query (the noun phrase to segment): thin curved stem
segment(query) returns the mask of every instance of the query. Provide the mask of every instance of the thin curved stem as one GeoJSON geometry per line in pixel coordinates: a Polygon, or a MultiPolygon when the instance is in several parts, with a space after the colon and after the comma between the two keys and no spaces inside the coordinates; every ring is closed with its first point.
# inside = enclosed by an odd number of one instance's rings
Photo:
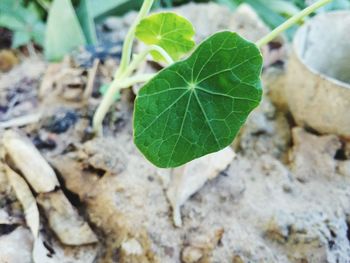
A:
{"type": "MultiPolygon", "coordinates": [[[[102,123],[104,118],[110,107],[114,102],[113,98],[115,93],[121,88],[119,82],[122,83],[136,68],[142,60],[142,56],[138,59],[130,64],[133,43],[135,36],[135,32],[138,25],[143,18],[147,16],[153,4],[154,0],[144,0],[143,4],[139,12],[137,17],[128,32],[125,39],[123,46],[121,61],[119,67],[116,72],[114,77],[114,81],[112,82],[111,86],[103,98],[94,115],[93,120],[93,128],[96,134],[102,134],[102,123]]],[[[145,53],[144,58],[148,55],[145,53]]]]}
{"type": "Polygon", "coordinates": [[[149,52],[154,51],[158,52],[165,60],[169,65],[173,64],[174,62],[170,55],[162,48],[161,47],[156,45],[152,45],[151,47],[150,45],[149,52]]]}
{"type": "Polygon", "coordinates": [[[129,77],[132,72],[145,60],[147,56],[150,52],[155,51],[159,53],[165,60],[169,65],[174,63],[173,59],[171,57],[164,49],[159,46],[155,45],[152,45],[147,48],[147,49],[143,51],[139,54],[134,55],[134,57],[131,63],[123,73],[122,76],[124,78],[129,77]]]}
{"type": "Polygon", "coordinates": [[[124,73],[122,72],[126,69],[130,62],[132,49],[132,45],[135,37],[135,32],[138,25],[143,18],[146,17],[150,10],[153,4],[154,0],[144,0],[143,4],[140,10],[138,15],[128,32],[125,39],[122,52],[122,56],[121,60],[120,65],[116,74],[116,78],[117,78],[124,73]]]}
{"type": "Polygon", "coordinates": [[[129,77],[133,72],[133,71],[137,69],[140,64],[145,61],[146,58],[150,51],[148,50],[150,49],[145,49],[147,50],[140,52],[142,53],[136,54],[134,55],[132,61],[127,68],[126,68],[121,76],[122,79],[129,77]]]}
{"type": "Polygon", "coordinates": [[[99,135],[102,134],[102,124],[103,120],[109,109],[114,102],[114,95],[120,90],[134,85],[135,84],[149,81],[153,76],[154,78],[154,74],[140,74],[142,75],[137,75],[130,78],[127,78],[121,81],[117,79],[114,80],[111,85],[104,97],[102,101],[94,115],[93,120],[93,124],[94,132],[99,135]]]}
{"type": "Polygon", "coordinates": [[[320,0],[306,8],[299,13],[293,16],[285,22],[272,31],[267,35],[258,41],[256,42],[256,46],[259,48],[267,44],[277,37],[279,35],[292,26],[305,17],[309,15],[321,7],[333,1],[334,0],[320,0]]]}
{"type": "MultiPolygon", "coordinates": [[[[114,102],[114,96],[119,90],[123,88],[124,84],[122,83],[134,78],[128,78],[134,71],[146,58],[148,54],[152,51],[158,51],[170,65],[174,62],[170,56],[165,50],[158,46],[152,45],[144,51],[139,54],[135,55],[132,61],[129,65],[119,76],[114,78],[114,80],[111,85],[107,92],[104,96],[94,115],[93,122],[93,128],[95,133],[100,134],[102,133],[102,124],[103,120],[109,109],[114,102]]],[[[124,87],[129,87],[133,85],[131,84],[124,87]]],[[[141,80],[137,82],[142,82],[141,80]]],[[[135,79],[138,80],[138,78],[135,79]]]]}
{"type": "Polygon", "coordinates": [[[136,75],[132,77],[126,79],[118,84],[119,89],[123,89],[128,88],[136,84],[141,83],[147,82],[155,76],[155,74],[151,74],[151,73],[149,74],[142,74],[136,75]]]}

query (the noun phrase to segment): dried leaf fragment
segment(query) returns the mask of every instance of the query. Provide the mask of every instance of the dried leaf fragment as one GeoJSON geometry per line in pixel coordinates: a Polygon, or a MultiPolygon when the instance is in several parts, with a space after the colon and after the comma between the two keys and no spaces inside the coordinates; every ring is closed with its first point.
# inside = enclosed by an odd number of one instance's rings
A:
{"type": "Polygon", "coordinates": [[[6,173],[8,177],[10,184],[14,190],[17,198],[20,202],[22,204],[25,215],[26,222],[33,234],[34,238],[38,236],[40,221],[38,208],[34,197],[29,187],[24,179],[10,168],[7,166],[5,166],[6,173]]]}
{"type": "Polygon", "coordinates": [[[13,161],[17,168],[21,171],[28,182],[37,193],[43,193],[53,191],[59,184],[55,172],[32,143],[29,139],[12,130],[4,132],[3,142],[5,149],[7,153],[13,161]]]}
{"type": "Polygon", "coordinates": [[[40,194],[37,198],[38,203],[42,206],[47,217],[51,228],[56,234],[62,243],[69,245],[77,245],[75,246],[90,244],[94,243],[98,241],[96,236],[87,223],[82,219],[61,190],[55,192],[40,194]]]}
{"type": "Polygon", "coordinates": [[[171,181],[170,185],[167,191],[167,196],[173,209],[174,224],[179,227],[182,223],[180,211],[180,207],[186,202],[188,198],[198,191],[209,180],[213,179],[233,161],[235,154],[231,148],[227,147],[219,152],[207,155],[201,158],[195,160],[179,168],[173,169],[171,181]]]}

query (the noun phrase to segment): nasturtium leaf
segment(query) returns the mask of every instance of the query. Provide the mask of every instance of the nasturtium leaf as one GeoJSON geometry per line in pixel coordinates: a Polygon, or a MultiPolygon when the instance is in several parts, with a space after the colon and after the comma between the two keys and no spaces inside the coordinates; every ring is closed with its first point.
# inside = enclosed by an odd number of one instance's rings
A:
{"type": "Polygon", "coordinates": [[[262,66],[262,56],[256,45],[247,41],[235,33],[225,31],[215,34],[203,42],[190,57],[185,60],[176,63],[161,71],[141,89],[135,101],[134,120],[134,142],[147,159],[157,166],[162,168],[179,166],[197,158],[224,148],[231,144],[241,127],[245,122],[250,112],[260,103],[262,94],[260,77],[262,66]]]}
{"type": "MultiPolygon", "coordinates": [[[[171,12],[164,12],[151,15],[143,19],[136,28],[136,37],[140,40],[149,45],[157,45],[161,47],[176,61],[193,49],[195,45],[193,38],[195,32],[191,23],[183,17],[171,12]]],[[[152,52],[153,58],[157,61],[162,61],[163,57],[157,52],[152,52]]]]}

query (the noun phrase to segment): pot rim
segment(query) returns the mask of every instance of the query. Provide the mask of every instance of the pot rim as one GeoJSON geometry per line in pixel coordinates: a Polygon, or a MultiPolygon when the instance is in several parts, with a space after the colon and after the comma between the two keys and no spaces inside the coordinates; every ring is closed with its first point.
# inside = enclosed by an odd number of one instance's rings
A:
{"type": "Polygon", "coordinates": [[[311,66],[307,63],[305,61],[300,55],[300,52],[298,52],[297,45],[297,38],[301,31],[301,29],[307,26],[313,22],[313,21],[322,17],[338,15],[348,15],[350,18],[350,11],[344,10],[337,10],[329,12],[320,14],[319,14],[309,20],[301,26],[300,27],[295,34],[292,44],[293,48],[293,51],[300,62],[309,70],[313,73],[328,81],[333,83],[339,87],[345,88],[350,90],[350,83],[345,82],[332,77],[319,71],[311,66]]]}

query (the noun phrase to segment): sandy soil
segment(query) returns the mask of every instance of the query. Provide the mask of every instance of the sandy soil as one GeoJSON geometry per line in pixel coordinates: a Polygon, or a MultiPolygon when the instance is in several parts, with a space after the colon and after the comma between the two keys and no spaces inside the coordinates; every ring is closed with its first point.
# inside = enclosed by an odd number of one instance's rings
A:
{"type": "MultiPolygon", "coordinates": [[[[6,106],[11,100],[13,105],[7,108],[1,108],[1,122],[14,129],[19,116],[29,116],[19,130],[27,135],[55,170],[61,186],[49,194],[64,194],[82,220],[89,225],[99,241],[79,246],[70,246],[61,242],[50,221],[50,205],[42,201],[43,195],[34,194],[40,205],[40,232],[38,238],[34,238],[27,225],[22,208],[2,169],[0,169],[0,263],[32,262],[30,256],[34,247],[34,260],[39,263],[67,262],[74,263],[106,262],[139,263],[155,262],[168,263],[273,263],[346,263],[350,262],[349,224],[350,218],[350,142],[333,135],[321,135],[294,125],[293,119],[284,106],[271,103],[277,99],[271,93],[273,84],[283,85],[283,69],[280,64],[286,60],[282,50],[264,50],[267,61],[264,78],[268,80],[263,103],[251,116],[232,146],[237,154],[233,161],[213,179],[209,181],[184,204],[181,209],[182,227],[174,226],[171,204],[167,197],[167,182],[169,171],[157,169],[144,159],[132,142],[132,91],[126,91],[106,119],[104,138],[92,138],[90,126],[92,115],[100,98],[97,94],[87,101],[81,100],[88,74],[85,69],[78,68],[67,62],[49,67],[40,59],[25,59],[11,71],[0,75],[0,106],[6,106]],[[43,90],[43,80],[49,80],[44,87],[53,96],[39,96],[43,90]],[[63,69],[70,74],[57,76],[63,69]]],[[[212,4],[181,7],[178,12],[194,18],[199,40],[214,31],[225,28],[237,29],[254,41],[267,30],[251,10],[244,9],[233,15],[224,8],[212,4]],[[213,23],[204,27],[196,14],[203,16],[211,15],[213,23]]],[[[116,63],[108,61],[100,67],[96,83],[103,82],[111,76],[116,63]]],[[[113,18],[107,22],[112,31],[128,24],[132,13],[122,20],[113,18]]],[[[1,166],[11,161],[3,157],[1,166]]],[[[1,139],[4,130],[0,128],[1,139]]]]}

